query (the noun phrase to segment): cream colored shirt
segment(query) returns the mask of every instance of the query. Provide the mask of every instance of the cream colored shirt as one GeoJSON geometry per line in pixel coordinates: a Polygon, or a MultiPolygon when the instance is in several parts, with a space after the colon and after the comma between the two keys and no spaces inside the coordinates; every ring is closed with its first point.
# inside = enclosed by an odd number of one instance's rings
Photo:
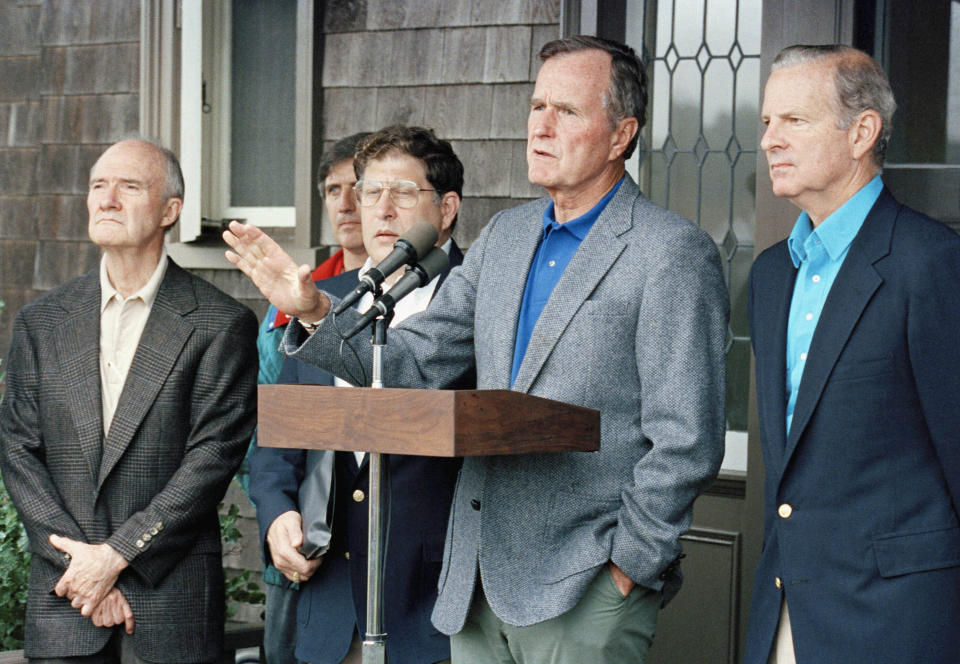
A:
{"type": "Polygon", "coordinates": [[[127,298],[123,298],[112,285],[107,274],[105,254],[101,259],[100,268],[101,303],[100,338],[100,363],[101,393],[104,439],[108,434],[127,375],[168,264],[165,247],[155,271],[143,287],[127,298]]]}
{"type": "MultiPolygon", "coordinates": [[[[398,302],[394,310],[395,314],[389,327],[394,327],[408,317],[426,309],[436,289],[440,277],[439,275],[426,285],[416,289],[398,302]]],[[[374,300],[373,294],[368,292],[359,301],[356,306],[362,312],[368,311],[374,300]]],[[[360,275],[370,270],[374,265],[369,257],[360,269],[360,275]]],[[[449,255],[453,240],[448,239],[440,248],[449,255]]],[[[347,382],[335,377],[334,384],[339,387],[350,387],[351,385],[347,382]]],[[[358,450],[355,454],[358,465],[362,463],[365,453],[358,450]]],[[[383,291],[388,292],[390,287],[384,287],[383,291]]]]}

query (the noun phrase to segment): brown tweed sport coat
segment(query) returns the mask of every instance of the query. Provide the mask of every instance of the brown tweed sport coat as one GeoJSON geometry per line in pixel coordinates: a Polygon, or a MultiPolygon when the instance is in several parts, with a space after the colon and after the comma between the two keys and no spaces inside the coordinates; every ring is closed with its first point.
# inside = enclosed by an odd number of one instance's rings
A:
{"type": "Polygon", "coordinates": [[[224,604],[219,527],[216,508],[245,451],[255,421],[256,319],[248,309],[170,261],[135,355],[107,438],[103,436],[99,367],[100,289],[96,270],[59,287],[23,308],[16,317],[7,375],[7,389],[0,413],[0,470],[27,530],[33,555],[28,592],[25,653],[29,657],[60,657],[92,654],[103,647],[113,631],[97,627],[52,590],[68,564],[47,538],[54,533],[88,543],[108,542],[131,563],[116,582],[135,614],[135,647],[138,657],[157,662],[214,661],[222,650],[224,604]]]}

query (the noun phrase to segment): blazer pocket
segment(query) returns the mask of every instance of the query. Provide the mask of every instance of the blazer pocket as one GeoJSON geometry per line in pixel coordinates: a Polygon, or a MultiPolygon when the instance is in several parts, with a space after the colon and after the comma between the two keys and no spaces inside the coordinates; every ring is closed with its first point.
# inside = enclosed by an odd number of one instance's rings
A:
{"type": "Polygon", "coordinates": [[[949,528],[919,532],[891,533],[874,538],[873,545],[878,570],[883,577],[887,578],[912,573],[946,568],[960,565],[960,526],[954,526],[949,528]]]}
{"type": "Polygon", "coordinates": [[[894,372],[894,360],[889,357],[878,357],[876,358],[854,359],[841,359],[832,373],[830,379],[834,381],[863,379],[876,377],[894,372]]]}
{"type": "Polygon", "coordinates": [[[601,299],[588,299],[584,301],[579,310],[580,315],[603,317],[603,318],[610,317],[618,318],[628,316],[634,307],[630,301],[606,298],[601,299]]]}
{"type": "Polygon", "coordinates": [[[544,533],[549,538],[541,557],[540,580],[546,583],[556,583],[586,570],[593,569],[609,560],[618,512],[622,502],[618,499],[606,499],[557,491],[553,498],[544,533]]]}

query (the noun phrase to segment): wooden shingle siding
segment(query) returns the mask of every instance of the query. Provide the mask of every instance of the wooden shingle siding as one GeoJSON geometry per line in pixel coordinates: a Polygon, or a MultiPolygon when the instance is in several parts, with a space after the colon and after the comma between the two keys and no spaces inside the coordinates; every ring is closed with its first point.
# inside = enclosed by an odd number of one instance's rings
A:
{"type": "Polygon", "coordinates": [[[6,303],[0,319],[0,357],[6,360],[13,318],[18,309],[44,291],[96,266],[99,252],[87,239],[86,193],[89,167],[105,146],[138,129],[140,3],[122,0],[18,0],[0,3],[0,247],[0,298],[6,303]]]}
{"type": "Polygon", "coordinates": [[[503,0],[496,2],[421,0],[368,0],[364,2],[332,2],[326,7],[323,75],[323,137],[326,144],[348,134],[396,123],[426,125],[451,142],[465,166],[464,198],[455,235],[458,242],[468,247],[494,212],[543,195],[542,189],[529,185],[526,175],[525,143],[528,102],[539,65],[537,54],[542,44],[558,36],[559,0],[503,0]]]}
{"type": "Polygon", "coordinates": [[[70,46],[82,44],[105,44],[123,42],[138,42],[140,37],[140,21],[139,3],[126,0],[48,0],[35,3],[42,6],[40,22],[40,37],[44,46],[70,46]]]}
{"type": "Polygon", "coordinates": [[[43,97],[42,112],[44,119],[42,138],[44,143],[87,144],[91,143],[106,144],[113,142],[117,136],[129,131],[130,126],[136,127],[139,121],[139,96],[135,93],[58,96],[43,97]]]}

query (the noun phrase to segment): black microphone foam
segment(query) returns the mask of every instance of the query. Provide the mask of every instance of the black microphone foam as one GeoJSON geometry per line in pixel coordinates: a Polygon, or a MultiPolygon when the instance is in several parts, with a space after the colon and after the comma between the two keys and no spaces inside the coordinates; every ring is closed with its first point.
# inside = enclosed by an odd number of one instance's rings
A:
{"type": "Polygon", "coordinates": [[[375,300],[371,306],[361,317],[355,326],[343,336],[347,340],[362,330],[379,316],[389,314],[400,300],[418,288],[426,285],[445,269],[449,263],[449,257],[442,249],[434,247],[420,262],[410,267],[391,289],[375,300]]]}
{"type": "Polygon", "coordinates": [[[360,282],[357,287],[342,300],[332,312],[337,316],[356,302],[367,292],[375,290],[384,280],[388,276],[405,264],[412,264],[421,259],[434,246],[438,239],[438,233],[435,227],[427,221],[421,220],[401,235],[395,243],[393,251],[377,265],[360,277],[360,282]]]}

